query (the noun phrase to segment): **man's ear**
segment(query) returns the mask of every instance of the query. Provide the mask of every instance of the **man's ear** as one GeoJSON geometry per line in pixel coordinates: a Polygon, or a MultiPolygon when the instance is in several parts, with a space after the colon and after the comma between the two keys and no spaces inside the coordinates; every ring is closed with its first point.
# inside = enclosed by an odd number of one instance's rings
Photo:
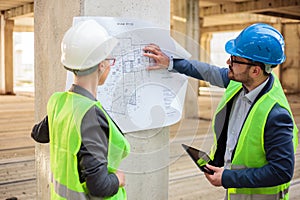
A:
{"type": "Polygon", "coordinates": [[[262,69],[258,66],[254,66],[252,71],[255,76],[257,76],[261,73],[263,73],[262,69]]]}

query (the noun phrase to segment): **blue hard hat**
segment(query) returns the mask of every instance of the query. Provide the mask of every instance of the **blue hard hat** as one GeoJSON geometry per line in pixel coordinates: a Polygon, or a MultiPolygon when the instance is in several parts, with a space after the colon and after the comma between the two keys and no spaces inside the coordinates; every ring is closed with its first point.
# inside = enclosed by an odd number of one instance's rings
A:
{"type": "Polygon", "coordinates": [[[279,64],[285,61],[284,46],[285,46],[283,37],[280,32],[279,32],[273,27],[267,24],[262,23],[258,23],[247,27],[240,33],[236,39],[229,40],[226,44],[225,47],[226,52],[232,55],[268,64],[275,65],[279,64]]]}

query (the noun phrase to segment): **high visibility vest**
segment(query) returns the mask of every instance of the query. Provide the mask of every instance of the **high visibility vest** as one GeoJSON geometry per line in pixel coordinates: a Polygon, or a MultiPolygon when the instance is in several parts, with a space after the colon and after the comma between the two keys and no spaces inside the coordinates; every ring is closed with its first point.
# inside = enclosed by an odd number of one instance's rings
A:
{"type": "MultiPolygon", "coordinates": [[[[85,182],[81,184],[79,180],[77,154],[82,143],[81,136],[81,127],[82,119],[90,108],[95,105],[102,110],[106,117],[109,127],[108,152],[108,173],[115,173],[120,164],[121,160],[125,158],[129,153],[130,149],[130,145],[103,109],[99,101],[93,101],[86,97],[72,92],[62,92],[58,93],[54,93],[49,100],[47,106],[49,130],[50,134],[50,161],[52,181],[51,182],[51,200],[86,200],[91,199],[85,182]]],[[[123,187],[119,187],[118,193],[111,197],[104,199],[121,200],[126,200],[126,193],[123,187]]]]}
{"type": "MultiPolygon", "coordinates": [[[[277,77],[274,76],[274,83],[270,91],[265,94],[254,104],[247,117],[240,133],[232,163],[231,169],[259,168],[267,164],[266,156],[264,148],[264,130],[267,119],[270,112],[276,103],[287,110],[293,118],[292,113],[279,81],[277,77]]],[[[284,184],[272,187],[250,188],[229,188],[227,193],[228,199],[232,200],[255,199],[261,199],[265,200],[272,199],[288,199],[289,197],[288,190],[290,183],[286,183],[284,184]]],[[[216,111],[215,117],[213,121],[214,129],[215,133],[220,130],[224,125],[217,124],[216,117],[225,108],[227,103],[241,90],[243,84],[231,80],[220,103],[216,111]]],[[[295,153],[298,143],[298,130],[294,120],[293,136],[294,149],[295,153]]],[[[215,144],[211,150],[211,157],[213,160],[216,149],[217,135],[215,134],[215,144]]]]}

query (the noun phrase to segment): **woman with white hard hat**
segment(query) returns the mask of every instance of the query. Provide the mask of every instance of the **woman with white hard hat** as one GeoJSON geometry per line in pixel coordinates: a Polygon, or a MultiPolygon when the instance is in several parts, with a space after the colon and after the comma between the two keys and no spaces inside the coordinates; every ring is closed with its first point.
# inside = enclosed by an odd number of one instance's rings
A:
{"type": "Polygon", "coordinates": [[[131,147],[118,128],[102,107],[100,102],[96,98],[98,85],[102,85],[105,81],[110,71],[110,67],[114,65],[115,59],[109,57],[110,53],[117,44],[117,39],[109,35],[105,29],[94,20],[87,20],[78,23],[70,28],[64,35],[61,45],[61,61],[65,68],[74,73],[74,82],[68,92],[58,92],[53,94],[48,101],[47,110],[48,115],[39,123],[33,127],[31,135],[37,142],[46,143],[50,141],[51,189],[51,199],[89,199],[100,198],[121,200],[126,198],[126,193],[124,189],[125,181],[124,173],[118,170],[120,163],[128,154],[131,147]]]}

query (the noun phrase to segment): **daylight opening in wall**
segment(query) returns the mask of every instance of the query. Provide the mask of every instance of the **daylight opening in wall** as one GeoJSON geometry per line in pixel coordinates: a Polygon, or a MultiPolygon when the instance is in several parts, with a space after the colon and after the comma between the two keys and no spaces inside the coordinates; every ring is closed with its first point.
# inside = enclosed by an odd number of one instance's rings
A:
{"type": "Polygon", "coordinates": [[[228,65],[226,63],[229,57],[229,55],[225,50],[225,45],[228,40],[236,38],[240,32],[219,32],[217,33],[213,33],[210,45],[211,51],[210,56],[211,64],[222,67],[228,67],[228,65]]]}
{"type": "Polygon", "coordinates": [[[14,91],[17,92],[34,92],[34,33],[32,32],[14,32],[13,36],[14,46],[14,57],[13,61],[14,67],[14,91]]]}

